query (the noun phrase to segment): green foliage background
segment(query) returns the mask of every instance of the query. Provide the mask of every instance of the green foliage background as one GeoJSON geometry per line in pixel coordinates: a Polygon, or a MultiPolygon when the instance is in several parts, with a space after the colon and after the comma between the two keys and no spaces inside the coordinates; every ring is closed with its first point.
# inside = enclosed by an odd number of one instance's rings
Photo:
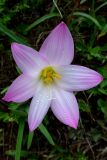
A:
{"type": "Polygon", "coordinates": [[[50,110],[43,122],[37,130],[33,133],[29,133],[27,123],[27,114],[29,106],[29,102],[23,103],[24,104],[8,103],[0,100],[0,160],[12,159],[19,160],[65,160],[107,160],[107,154],[106,148],[107,144],[107,112],[107,0],[70,0],[56,0],[51,1],[47,0],[14,0],[16,1],[8,0],[0,0],[0,93],[1,93],[0,97],[2,98],[8,87],[20,72],[13,60],[10,48],[11,42],[17,42],[26,44],[38,50],[41,44],[45,38],[54,27],[63,20],[68,26],[73,36],[75,44],[75,57],[73,63],[89,67],[97,71],[103,75],[104,79],[100,85],[88,91],[76,93],[76,95],[80,108],[80,121],[77,131],[62,124],[54,118],[54,117],[50,110]]]}

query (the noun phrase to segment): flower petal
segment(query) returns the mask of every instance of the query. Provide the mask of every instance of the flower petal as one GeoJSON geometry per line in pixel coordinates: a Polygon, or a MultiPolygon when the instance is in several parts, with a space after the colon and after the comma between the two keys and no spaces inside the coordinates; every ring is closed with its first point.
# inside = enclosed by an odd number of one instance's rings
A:
{"type": "Polygon", "coordinates": [[[28,122],[30,131],[32,131],[38,127],[41,123],[47,112],[50,106],[51,100],[51,91],[50,87],[43,87],[43,85],[39,84],[38,85],[34,98],[32,100],[29,111],[28,118],[28,122]]]}
{"type": "Polygon", "coordinates": [[[57,71],[61,76],[62,77],[60,81],[57,81],[57,85],[66,90],[71,91],[80,91],[89,89],[98,85],[103,79],[102,75],[101,75],[97,72],[93,70],[86,67],[81,66],[77,65],[69,65],[65,66],[62,66],[58,68],[58,66],[56,69],[57,71]]]}
{"type": "Polygon", "coordinates": [[[73,93],[70,93],[66,91],[62,90],[56,89],[54,92],[56,99],[52,100],[52,103],[51,108],[56,117],[63,123],[67,125],[76,129],[78,124],[79,117],[79,113],[77,101],[73,93]]]}
{"type": "Polygon", "coordinates": [[[12,84],[9,88],[6,94],[3,98],[3,100],[10,102],[10,101],[17,102],[23,102],[27,100],[32,97],[36,89],[36,86],[37,80],[33,79],[30,77],[26,75],[22,75],[24,74],[20,75],[16,80],[14,80],[12,84]]]}
{"type": "Polygon", "coordinates": [[[74,55],[74,46],[73,39],[70,32],[68,28],[64,22],[61,22],[49,35],[44,42],[41,48],[40,47],[40,52],[43,56],[43,54],[47,56],[48,59],[52,66],[53,65],[63,65],[70,64],[73,59],[74,55]]]}
{"type": "Polygon", "coordinates": [[[37,51],[27,46],[20,44],[16,43],[12,43],[11,47],[14,59],[19,68],[23,71],[22,72],[31,74],[33,75],[42,68],[47,65],[46,59],[42,59],[44,58],[39,54],[38,53],[37,51]]]}

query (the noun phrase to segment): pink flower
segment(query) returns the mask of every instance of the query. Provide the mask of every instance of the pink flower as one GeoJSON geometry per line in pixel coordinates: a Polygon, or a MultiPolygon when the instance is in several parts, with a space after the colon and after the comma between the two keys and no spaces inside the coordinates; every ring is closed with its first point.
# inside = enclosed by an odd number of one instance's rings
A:
{"type": "Polygon", "coordinates": [[[95,71],[85,67],[77,65],[70,65],[73,59],[74,55],[74,46],[73,39],[65,23],[61,22],[49,35],[44,42],[41,47],[39,52],[31,48],[21,44],[13,43],[11,47],[14,59],[16,63],[23,73],[15,80],[9,88],[6,94],[2,99],[9,102],[11,101],[16,102],[23,102],[27,100],[32,97],[33,97],[30,107],[28,115],[28,119],[29,127],[30,131],[32,131],[38,127],[42,121],[46,114],[50,106],[55,116],[63,123],[73,128],[77,128],[79,117],[79,113],[78,104],[73,91],[82,91],[94,87],[100,83],[103,79],[101,75],[95,71]]]}

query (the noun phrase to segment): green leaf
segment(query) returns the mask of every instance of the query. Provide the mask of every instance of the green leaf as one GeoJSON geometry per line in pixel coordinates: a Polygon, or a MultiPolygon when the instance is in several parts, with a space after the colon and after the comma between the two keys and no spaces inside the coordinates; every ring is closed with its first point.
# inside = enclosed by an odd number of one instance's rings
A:
{"type": "Polygon", "coordinates": [[[91,55],[95,57],[99,57],[100,56],[99,53],[101,53],[101,48],[98,46],[97,46],[93,48],[89,48],[89,51],[91,55]]]}
{"type": "Polygon", "coordinates": [[[15,120],[9,115],[11,114],[4,112],[0,111],[0,121],[2,118],[3,122],[11,122],[15,120]]]}
{"type": "Polygon", "coordinates": [[[42,123],[39,127],[39,128],[42,133],[46,138],[51,145],[55,145],[55,144],[50,134],[46,128],[42,123]]]}
{"type": "Polygon", "coordinates": [[[44,15],[44,16],[40,18],[35,21],[25,29],[25,32],[28,32],[30,30],[44,21],[51,18],[59,16],[59,14],[57,13],[49,13],[51,14],[44,15]]]}
{"type": "Polygon", "coordinates": [[[23,137],[23,135],[25,123],[23,120],[20,120],[18,131],[17,139],[16,146],[15,159],[16,160],[20,160],[21,152],[21,148],[23,137]]]}
{"type": "Polygon", "coordinates": [[[107,2],[104,2],[104,3],[97,7],[95,11],[96,12],[106,5],[107,5],[107,2]]]}
{"type": "Polygon", "coordinates": [[[101,110],[104,115],[105,120],[107,120],[107,101],[100,99],[97,101],[99,109],[101,110]]]}
{"type": "Polygon", "coordinates": [[[107,79],[105,78],[102,82],[100,86],[102,87],[100,88],[102,88],[106,87],[105,90],[107,87],[107,79]]]}
{"type": "MultiPolygon", "coordinates": [[[[25,157],[23,158],[27,157],[27,160],[28,160],[28,156],[29,158],[30,156],[31,160],[37,160],[37,158],[35,152],[30,152],[23,150],[21,150],[20,156],[22,160],[22,157],[25,157]],[[33,159],[33,157],[34,157],[34,158],[33,159]]],[[[14,157],[16,153],[16,151],[14,150],[8,150],[7,152],[6,150],[6,155],[14,157]]]]}
{"type": "Polygon", "coordinates": [[[104,66],[99,68],[100,73],[103,75],[104,79],[106,79],[107,81],[107,65],[104,66]]]}
{"type": "Polygon", "coordinates": [[[98,91],[105,95],[107,95],[107,89],[99,88],[98,91]]]}
{"type": "Polygon", "coordinates": [[[11,110],[13,114],[19,117],[19,118],[24,117],[22,118],[26,118],[27,115],[26,112],[25,112],[22,110],[11,110]]]}
{"type": "Polygon", "coordinates": [[[102,30],[102,26],[100,24],[97,20],[98,19],[96,19],[90,15],[82,12],[74,12],[73,15],[77,16],[81,16],[90,20],[101,30],[102,30]]]}
{"type": "Polygon", "coordinates": [[[8,90],[8,87],[5,87],[0,93],[3,94],[8,90]]]}
{"type": "Polygon", "coordinates": [[[53,0],[54,5],[59,13],[60,17],[63,18],[62,14],[57,4],[57,1],[55,0],[53,0]]]}
{"type": "Polygon", "coordinates": [[[105,24],[102,30],[103,35],[105,33],[106,35],[107,31],[107,24],[105,24]]]}
{"type": "Polygon", "coordinates": [[[0,22],[0,31],[5,34],[9,36],[10,38],[16,42],[20,43],[27,44],[27,41],[22,38],[18,36],[12,31],[2,24],[0,22]]]}
{"type": "Polygon", "coordinates": [[[80,99],[77,101],[79,102],[80,110],[84,111],[85,112],[90,112],[90,107],[84,100],[80,99]]]}
{"type": "Polygon", "coordinates": [[[27,148],[28,150],[31,146],[34,134],[34,132],[29,132],[28,137],[27,146],[27,148]]]}
{"type": "MultiPolygon", "coordinates": [[[[8,150],[7,152],[6,150],[6,155],[13,156],[15,156],[16,152],[15,150],[8,150]]],[[[27,157],[28,156],[28,152],[26,151],[21,151],[21,152],[20,156],[23,157],[27,157]]]]}

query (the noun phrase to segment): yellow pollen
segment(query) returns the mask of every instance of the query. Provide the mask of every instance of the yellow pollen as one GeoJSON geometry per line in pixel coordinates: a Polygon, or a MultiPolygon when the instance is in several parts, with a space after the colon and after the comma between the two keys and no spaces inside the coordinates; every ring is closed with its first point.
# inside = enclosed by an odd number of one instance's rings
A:
{"type": "Polygon", "coordinates": [[[41,72],[39,77],[41,81],[42,80],[44,83],[44,84],[49,85],[47,84],[52,84],[53,83],[55,79],[61,79],[61,76],[57,73],[55,71],[51,66],[47,66],[49,67],[44,68],[41,72]]]}

